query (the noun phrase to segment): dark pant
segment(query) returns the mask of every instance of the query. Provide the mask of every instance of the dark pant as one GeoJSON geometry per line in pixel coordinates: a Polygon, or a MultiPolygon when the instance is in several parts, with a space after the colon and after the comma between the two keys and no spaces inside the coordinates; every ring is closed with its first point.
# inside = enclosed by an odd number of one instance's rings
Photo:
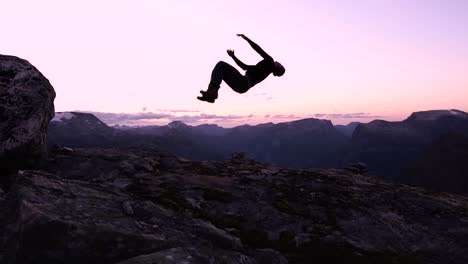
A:
{"type": "Polygon", "coordinates": [[[209,92],[218,91],[220,87],[221,82],[223,81],[231,87],[235,91],[239,93],[244,93],[250,89],[250,85],[248,79],[240,73],[237,69],[225,62],[221,61],[217,63],[212,72],[211,79],[208,89],[209,92]]]}

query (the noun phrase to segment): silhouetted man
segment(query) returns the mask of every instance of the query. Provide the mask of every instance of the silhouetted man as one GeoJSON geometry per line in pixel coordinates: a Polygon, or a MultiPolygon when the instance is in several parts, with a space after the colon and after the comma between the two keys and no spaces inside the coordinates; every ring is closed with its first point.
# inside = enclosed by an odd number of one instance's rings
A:
{"type": "Polygon", "coordinates": [[[218,91],[223,80],[227,84],[235,91],[239,93],[244,93],[257,84],[262,81],[271,73],[277,77],[282,76],[285,72],[285,68],[280,63],[276,61],[264,51],[258,45],[242,34],[237,34],[238,37],[241,37],[247,41],[255,51],[259,53],[264,59],[254,66],[245,64],[236,57],[233,50],[227,50],[228,55],[233,58],[237,65],[247,72],[243,75],[235,68],[227,63],[222,61],[218,62],[212,72],[211,79],[207,91],[200,90],[201,96],[196,97],[200,100],[212,103],[218,98],[218,91]]]}

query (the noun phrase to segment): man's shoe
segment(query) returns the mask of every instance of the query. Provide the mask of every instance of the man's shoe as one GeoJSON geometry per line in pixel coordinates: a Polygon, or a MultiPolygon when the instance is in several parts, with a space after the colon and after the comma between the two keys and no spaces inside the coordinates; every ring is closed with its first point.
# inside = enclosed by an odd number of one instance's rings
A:
{"type": "Polygon", "coordinates": [[[217,91],[206,91],[200,90],[200,93],[203,95],[196,98],[202,101],[211,102],[209,103],[214,103],[214,101],[218,98],[218,94],[217,91]]]}
{"type": "Polygon", "coordinates": [[[200,94],[201,92],[202,96],[207,97],[214,98],[212,99],[217,99],[218,97],[218,92],[216,91],[206,91],[200,90],[200,94]]]}
{"type": "Polygon", "coordinates": [[[210,103],[214,103],[215,101],[215,99],[214,98],[210,98],[206,96],[198,96],[197,99],[201,101],[205,101],[210,103]]]}

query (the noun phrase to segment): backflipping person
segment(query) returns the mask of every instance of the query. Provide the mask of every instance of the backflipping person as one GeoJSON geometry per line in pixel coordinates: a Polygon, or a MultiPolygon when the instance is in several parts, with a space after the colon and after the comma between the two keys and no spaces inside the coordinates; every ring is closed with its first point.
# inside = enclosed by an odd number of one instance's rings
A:
{"type": "Polygon", "coordinates": [[[218,92],[221,82],[223,81],[235,91],[239,93],[244,93],[254,86],[262,81],[272,73],[273,75],[278,77],[283,75],[285,72],[285,68],[280,63],[276,61],[269,55],[258,45],[242,34],[237,34],[238,37],[241,37],[248,42],[253,49],[263,57],[261,61],[255,65],[246,65],[236,57],[233,50],[227,50],[228,55],[233,58],[237,65],[246,71],[244,76],[234,67],[223,61],[217,63],[212,72],[211,79],[207,91],[200,90],[202,96],[198,96],[197,99],[211,103],[213,103],[218,97],[218,92]]]}

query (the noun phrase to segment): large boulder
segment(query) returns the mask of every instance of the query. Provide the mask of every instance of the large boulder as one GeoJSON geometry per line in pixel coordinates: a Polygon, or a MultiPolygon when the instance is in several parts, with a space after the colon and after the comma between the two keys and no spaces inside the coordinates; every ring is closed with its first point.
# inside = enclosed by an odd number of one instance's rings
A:
{"type": "Polygon", "coordinates": [[[54,107],[53,103],[55,96],[55,92],[52,86],[46,78],[32,65],[27,61],[16,57],[10,56],[0,55],[0,173],[14,169],[33,167],[46,156],[46,137],[48,124],[50,120],[54,115],[54,107]]]}

